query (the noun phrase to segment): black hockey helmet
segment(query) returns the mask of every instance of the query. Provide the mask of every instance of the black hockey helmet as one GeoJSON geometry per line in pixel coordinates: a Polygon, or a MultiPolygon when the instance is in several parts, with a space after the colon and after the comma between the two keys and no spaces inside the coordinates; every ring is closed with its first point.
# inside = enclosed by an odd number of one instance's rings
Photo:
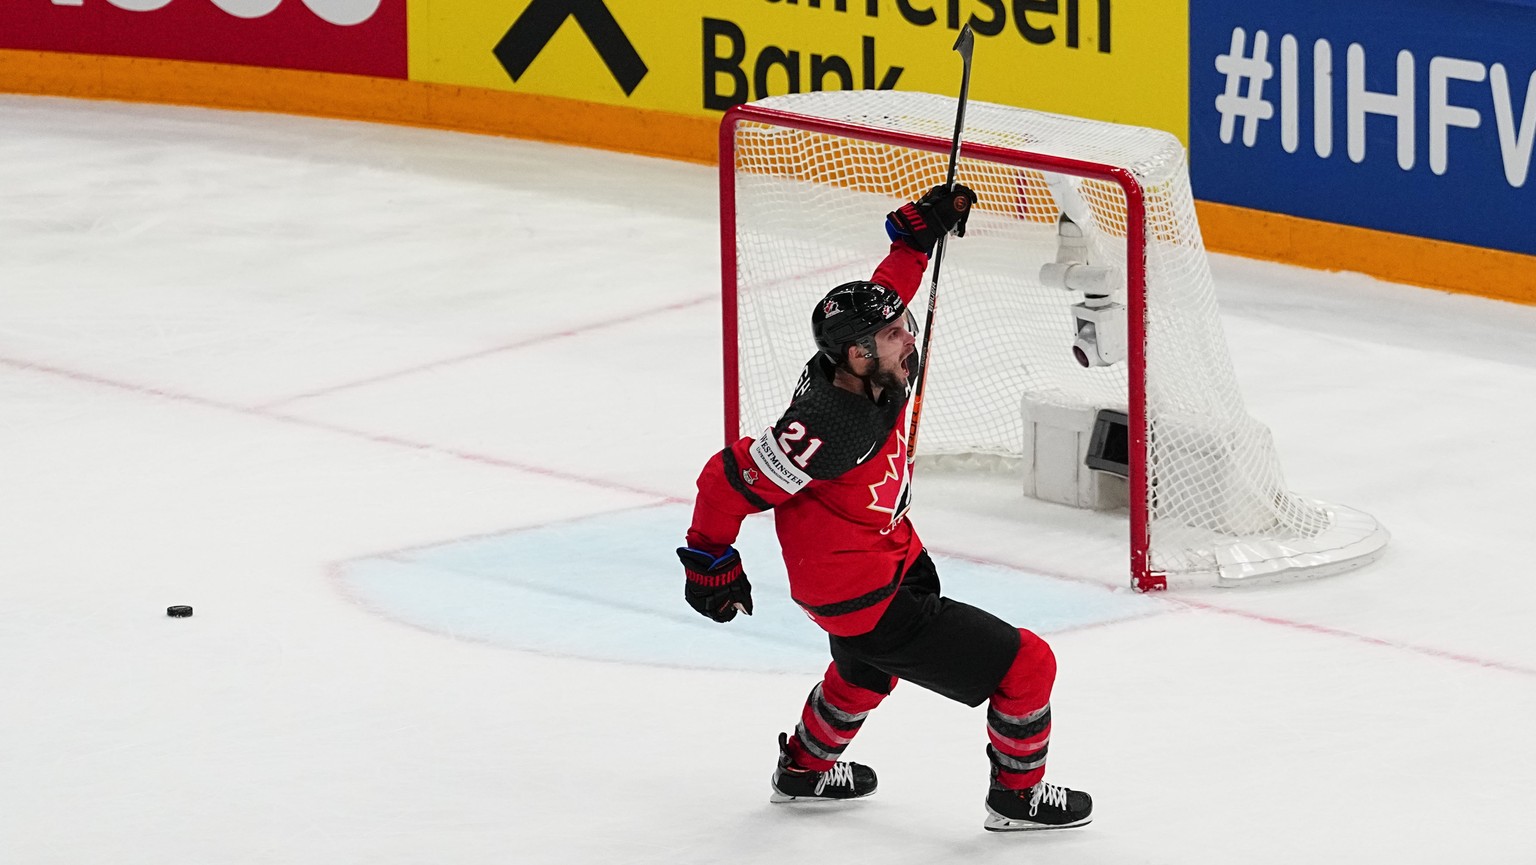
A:
{"type": "Polygon", "coordinates": [[[900,294],[889,288],[870,281],[853,281],[835,287],[819,302],[812,315],[812,331],[818,349],[840,365],[845,365],[849,346],[860,346],[870,358],[877,356],[873,336],[893,322],[906,318],[909,329],[915,331],[915,325],[900,294]]]}

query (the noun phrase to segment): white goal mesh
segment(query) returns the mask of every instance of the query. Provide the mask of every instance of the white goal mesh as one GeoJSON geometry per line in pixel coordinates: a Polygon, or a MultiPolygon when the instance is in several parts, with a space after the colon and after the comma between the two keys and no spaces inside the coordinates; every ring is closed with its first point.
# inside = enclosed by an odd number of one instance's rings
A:
{"type": "MultiPolygon", "coordinates": [[[[1136,585],[1148,589],[1169,581],[1228,584],[1281,575],[1317,575],[1369,562],[1386,541],[1386,532],[1367,514],[1303,498],[1288,491],[1266,427],[1247,415],[1230,362],[1179,141],[1163,132],[974,102],[968,107],[958,179],[979,194],[965,237],[948,243],[918,449],[923,456],[976,453],[1020,458],[1024,439],[1021,399],[1134,410],[1133,390],[1144,394],[1146,451],[1130,455],[1145,471],[1144,489],[1130,491],[1146,508],[1133,508],[1132,560],[1140,537],[1148,544],[1136,585]],[[1040,284],[1040,267],[1057,256],[1057,217],[1065,209],[1083,226],[1094,259],[1132,272],[1145,261],[1144,316],[1131,324],[1132,359],[1106,367],[1082,368],[1069,351],[1075,329],[1071,308],[1084,295],[1040,284]],[[1144,197],[1144,233],[1132,230],[1124,177],[1144,197]],[[1128,238],[1143,234],[1145,248],[1128,248],[1128,238]]],[[[730,112],[722,129],[722,181],[727,333],[734,325],[734,365],[728,360],[727,402],[737,434],[754,435],[777,419],[805,360],[815,351],[808,324],[814,302],[836,283],[867,278],[885,246],[881,216],[944,180],[956,106],[952,98],[906,92],[838,91],[769,98],[730,112]]],[[[1114,298],[1136,310],[1140,300],[1122,288],[1114,298]]]]}

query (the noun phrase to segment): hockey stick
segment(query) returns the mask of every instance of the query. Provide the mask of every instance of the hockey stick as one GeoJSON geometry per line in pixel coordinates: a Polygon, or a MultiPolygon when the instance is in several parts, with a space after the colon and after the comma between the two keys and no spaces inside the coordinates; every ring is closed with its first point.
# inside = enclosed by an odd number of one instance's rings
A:
{"type": "MultiPolygon", "coordinates": [[[[938,285],[947,237],[947,233],[938,237],[932,261],[932,275],[918,368],[913,388],[913,406],[908,435],[907,456],[909,467],[915,460],[918,430],[921,416],[926,373],[930,358],[930,347],[938,295],[938,285]]],[[[968,98],[974,39],[971,27],[968,22],[962,29],[953,47],[962,57],[963,71],[947,172],[946,185],[952,190],[956,182],[957,165],[968,98]]]]}

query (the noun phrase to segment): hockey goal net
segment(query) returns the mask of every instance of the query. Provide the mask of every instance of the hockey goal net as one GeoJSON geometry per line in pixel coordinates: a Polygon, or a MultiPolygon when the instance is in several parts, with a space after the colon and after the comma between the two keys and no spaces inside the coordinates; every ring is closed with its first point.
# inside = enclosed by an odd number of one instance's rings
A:
{"type": "MultiPolygon", "coordinates": [[[[1247,414],[1227,351],[1210,270],[1198,227],[1181,143],[1165,132],[974,102],[969,107],[957,178],[979,194],[965,238],[947,244],[918,455],[989,455],[1028,464],[1032,458],[1022,403],[1104,408],[1123,411],[1132,585],[1143,590],[1181,584],[1228,585],[1337,572],[1371,561],[1386,542],[1386,532],[1368,514],[1299,496],[1287,489],[1268,429],[1247,414]],[[1124,307],[1124,359],[1106,365],[1082,367],[1071,352],[1083,293],[1042,283],[1041,266],[1059,258],[1059,217],[1065,212],[1078,224],[1091,257],[1119,269],[1111,299],[1124,307]]],[[[802,365],[815,350],[808,325],[813,304],[835,284],[868,276],[882,249],[881,215],[944,180],[956,107],[953,98],[909,92],[838,91],[774,97],[732,109],[722,122],[720,167],[727,439],[757,434],[781,415],[802,365]]],[[[925,308],[926,283],[913,308],[925,308]]]]}

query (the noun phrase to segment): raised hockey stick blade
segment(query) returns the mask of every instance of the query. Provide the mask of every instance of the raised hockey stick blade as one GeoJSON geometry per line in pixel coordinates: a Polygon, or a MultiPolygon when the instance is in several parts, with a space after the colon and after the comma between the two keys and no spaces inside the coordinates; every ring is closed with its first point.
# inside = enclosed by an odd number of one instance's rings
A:
{"type": "MultiPolygon", "coordinates": [[[[932,272],[927,310],[923,330],[923,339],[918,368],[913,388],[913,404],[909,428],[907,457],[909,466],[915,461],[918,432],[922,409],[926,372],[930,358],[930,347],[937,303],[939,278],[945,249],[947,234],[938,237],[932,261],[932,272]]],[[[974,41],[973,31],[968,22],[962,29],[953,47],[961,56],[963,67],[956,118],[947,170],[946,185],[952,189],[956,182],[957,167],[968,97],[974,41]]]]}

